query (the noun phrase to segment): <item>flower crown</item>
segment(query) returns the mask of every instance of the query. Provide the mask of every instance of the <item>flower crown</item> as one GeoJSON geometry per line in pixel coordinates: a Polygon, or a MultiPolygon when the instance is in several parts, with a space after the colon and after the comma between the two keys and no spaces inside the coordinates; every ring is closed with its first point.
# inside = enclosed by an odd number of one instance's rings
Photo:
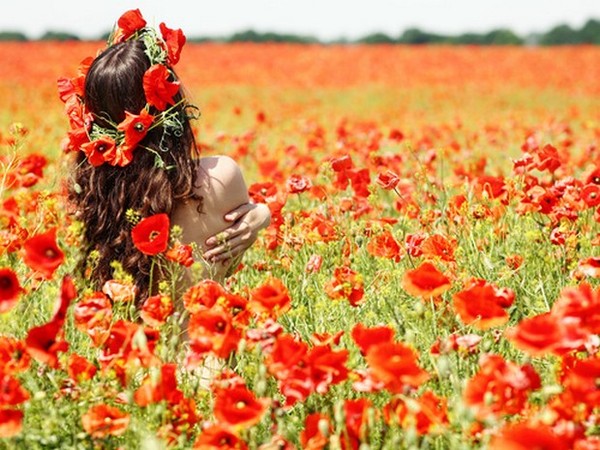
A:
{"type": "Polygon", "coordinates": [[[115,28],[108,39],[108,47],[129,40],[141,40],[145,46],[145,52],[150,61],[151,67],[144,73],[143,86],[147,104],[138,112],[125,111],[125,120],[118,124],[105,117],[96,116],[87,110],[84,99],[85,77],[94,58],[90,57],[83,60],[79,68],[77,77],[71,78],[59,78],[58,83],[59,96],[65,104],[65,109],[71,128],[63,142],[62,147],[65,152],[82,151],[86,156],[90,164],[96,167],[106,163],[113,166],[126,166],[132,161],[134,151],[149,131],[162,125],[163,135],[157,149],[144,148],[155,153],[157,166],[165,167],[159,152],[170,151],[163,144],[166,136],[174,135],[178,137],[182,135],[184,119],[197,118],[197,114],[188,114],[188,109],[198,109],[182,101],[176,102],[174,98],[181,88],[171,68],[179,61],[181,50],[187,39],[180,29],[170,29],[162,22],[159,27],[161,36],[153,27],[149,27],[138,9],[126,11],[119,19],[115,28]],[[160,113],[151,114],[151,108],[160,113]]]}

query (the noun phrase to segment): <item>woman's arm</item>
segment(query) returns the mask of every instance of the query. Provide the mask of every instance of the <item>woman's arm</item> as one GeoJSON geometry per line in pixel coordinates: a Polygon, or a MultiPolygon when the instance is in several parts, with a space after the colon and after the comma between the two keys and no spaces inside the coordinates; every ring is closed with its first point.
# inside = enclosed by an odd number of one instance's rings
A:
{"type": "Polygon", "coordinates": [[[196,192],[202,199],[201,214],[198,213],[198,203],[194,201],[187,201],[177,205],[172,215],[172,222],[181,226],[183,233],[182,240],[187,243],[195,242],[203,252],[203,256],[208,265],[208,274],[211,278],[220,279],[224,277],[235,258],[243,254],[255,240],[259,230],[268,225],[270,220],[270,214],[266,205],[255,205],[250,203],[246,184],[240,169],[234,160],[225,156],[215,156],[200,159],[198,165],[198,185],[196,192]]]}

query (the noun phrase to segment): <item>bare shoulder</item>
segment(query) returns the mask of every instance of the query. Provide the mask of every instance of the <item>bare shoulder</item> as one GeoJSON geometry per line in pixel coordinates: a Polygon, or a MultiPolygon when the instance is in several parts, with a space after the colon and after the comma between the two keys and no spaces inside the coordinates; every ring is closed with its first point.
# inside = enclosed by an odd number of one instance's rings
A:
{"type": "Polygon", "coordinates": [[[239,204],[247,202],[247,187],[243,175],[239,166],[233,159],[227,156],[210,156],[199,159],[197,166],[198,174],[197,179],[199,180],[198,189],[198,194],[210,201],[214,200],[220,203],[222,196],[240,198],[245,199],[239,204]]]}

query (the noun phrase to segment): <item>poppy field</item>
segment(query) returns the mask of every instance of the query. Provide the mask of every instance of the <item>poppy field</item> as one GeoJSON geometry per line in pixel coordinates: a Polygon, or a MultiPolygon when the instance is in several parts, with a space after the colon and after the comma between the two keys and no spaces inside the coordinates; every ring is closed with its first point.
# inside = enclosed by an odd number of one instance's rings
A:
{"type": "Polygon", "coordinates": [[[161,224],[164,249],[153,256],[172,276],[160,283],[160,291],[137,307],[129,275],[115,264],[113,280],[97,288],[77,274],[81,229],[65,199],[73,160],[61,151],[68,124],[57,90],[57,78],[74,75],[80,62],[103,47],[103,43],[0,43],[0,448],[15,449],[420,449],[600,449],[600,66],[600,48],[461,47],[186,44],[177,69],[189,99],[202,113],[193,126],[201,155],[230,155],[242,167],[252,200],[269,205],[272,221],[224,285],[201,279],[178,299],[172,286],[185,268],[198,266],[197,253],[178,242],[181,230],[161,224]]]}

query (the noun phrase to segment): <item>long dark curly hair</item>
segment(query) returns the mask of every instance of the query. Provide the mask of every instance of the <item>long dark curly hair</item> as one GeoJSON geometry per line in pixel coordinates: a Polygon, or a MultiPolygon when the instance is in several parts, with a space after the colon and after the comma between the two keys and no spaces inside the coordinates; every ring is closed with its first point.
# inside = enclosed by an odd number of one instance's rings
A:
{"type": "MultiPolygon", "coordinates": [[[[92,280],[96,288],[100,288],[104,282],[113,278],[112,261],[120,263],[123,269],[132,276],[138,293],[137,302],[148,296],[150,291],[151,259],[135,248],[131,238],[132,223],[127,217],[129,209],[144,218],[159,213],[171,214],[175,202],[190,198],[196,199],[200,206],[201,198],[194,194],[196,183],[195,159],[199,155],[186,111],[185,102],[181,102],[181,119],[183,123],[183,132],[178,136],[164,132],[162,125],[150,130],[134,152],[133,161],[123,168],[105,164],[95,167],[88,162],[83,152],[78,152],[73,176],[74,180],[69,189],[69,199],[75,211],[76,218],[84,223],[83,254],[78,268],[85,277],[92,280]],[[166,168],[158,168],[155,163],[156,154],[141,146],[160,152],[166,168]],[[162,152],[159,147],[168,148],[169,152],[162,152]]],[[[150,66],[143,41],[131,40],[109,47],[94,60],[86,76],[84,102],[88,110],[99,120],[108,119],[114,123],[119,123],[125,119],[125,111],[137,113],[147,104],[143,86],[143,75],[150,66]]],[[[173,100],[180,102],[183,98],[181,90],[173,100]]]]}

